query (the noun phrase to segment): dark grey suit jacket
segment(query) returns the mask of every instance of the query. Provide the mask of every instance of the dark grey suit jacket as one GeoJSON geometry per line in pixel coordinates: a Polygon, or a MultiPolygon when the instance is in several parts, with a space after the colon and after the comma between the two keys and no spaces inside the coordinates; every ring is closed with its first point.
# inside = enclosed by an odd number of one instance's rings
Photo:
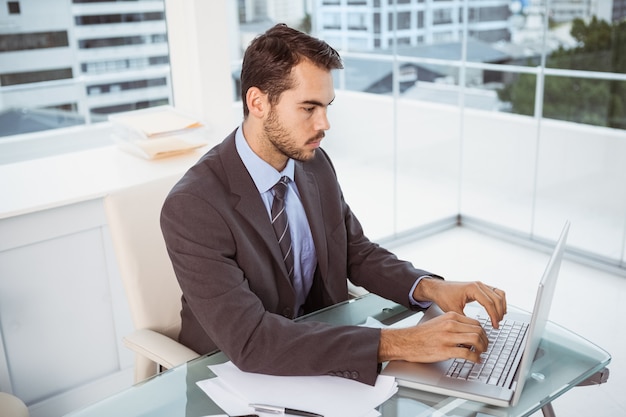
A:
{"type": "MultiPolygon", "coordinates": [[[[162,211],[161,224],[169,254],[183,293],[181,342],[201,354],[220,348],[241,370],[278,375],[336,375],[374,384],[377,374],[377,353],[381,330],[358,327],[339,327],[317,322],[294,323],[295,293],[288,279],[281,253],[261,197],[236,150],[234,132],[203,156],[184,176],[167,197],[162,211]]],[[[417,277],[430,273],[415,268],[367,239],[360,224],[344,200],[334,169],[326,153],[319,149],[313,160],[295,165],[295,178],[310,225],[318,259],[315,281],[305,307],[311,311],[348,299],[346,278],[374,293],[408,306],[408,294],[417,277]]]]}

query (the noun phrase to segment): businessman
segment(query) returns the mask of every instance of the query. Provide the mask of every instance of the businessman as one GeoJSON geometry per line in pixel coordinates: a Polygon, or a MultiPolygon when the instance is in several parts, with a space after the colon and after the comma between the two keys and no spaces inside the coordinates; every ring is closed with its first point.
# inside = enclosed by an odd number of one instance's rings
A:
{"type": "Polygon", "coordinates": [[[432,273],[414,267],[368,239],[344,198],[330,158],[319,145],[330,126],[326,111],[335,98],[331,71],[343,68],[339,54],[325,42],[280,24],[254,39],[244,54],[241,76],[243,123],[199,160],[174,187],[163,205],[161,224],[171,261],[183,292],[180,341],[201,354],[219,348],[243,371],[280,375],[336,375],[374,385],[380,364],[394,358],[427,363],[457,357],[476,361],[489,344],[478,322],[463,315],[464,304],[476,300],[485,307],[493,322],[498,323],[506,312],[505,292],[479,282],[449,282],[432,273]],[[358,286],[413,309],[425,308],[433,301],[448,313],[427,323],[407,329],[374,329],[355,326],[335,326],[325,323],[292,321],[298,316],[348,299],[347,277],[358,286]]]}

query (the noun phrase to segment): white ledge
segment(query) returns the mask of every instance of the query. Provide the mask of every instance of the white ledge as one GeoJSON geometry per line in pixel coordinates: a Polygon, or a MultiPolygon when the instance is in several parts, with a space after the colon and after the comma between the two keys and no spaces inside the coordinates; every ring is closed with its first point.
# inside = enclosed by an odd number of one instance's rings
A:
{"type": "Polygon", "coordinates": [[[126,153],[114,145],[8,164],[0,165],[0,219],[12,217],[104,197],[112,191],[179,173],[181,175],[203,155],[215,143],[212,139],[208,145],[187,153],[155,160],[148,160],[126,153]]]}

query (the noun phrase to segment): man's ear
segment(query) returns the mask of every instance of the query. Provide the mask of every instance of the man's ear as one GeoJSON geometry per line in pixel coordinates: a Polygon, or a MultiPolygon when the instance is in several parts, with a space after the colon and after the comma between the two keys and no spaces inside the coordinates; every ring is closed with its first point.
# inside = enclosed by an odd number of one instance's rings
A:
{"type": "Polygon", "coordinates": [[[247,104],[250,114],[256,117],[262,118],[266,112],[269,108],[269,104],[267,94],[263,93],[258,87],[252,87],[247,90],[246,96],[246,100],[247,104]]]}

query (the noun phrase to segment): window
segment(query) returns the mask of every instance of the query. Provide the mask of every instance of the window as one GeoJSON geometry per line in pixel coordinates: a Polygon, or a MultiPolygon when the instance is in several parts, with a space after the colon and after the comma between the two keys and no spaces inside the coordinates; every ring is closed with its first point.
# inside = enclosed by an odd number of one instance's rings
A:
{"type": "MultiPolygon", "coordinates": [[[[25,122],[23,133],[31,132],[35,129],[44,130],[67,126],[69,119],[75,124],[104,121],[110,113],[172,103],[170,64],[164,0],[73,0],[67,7],[59,6],[68,2],[50,1],[37,2],[33,9],[25,10],[26,5],[16,1],[7,2],[9,13],[20,14],[18,24],[7,27],[0,36],[0,116],[47,110],[40,117],[47,117],[54,108],[55,116],[41,123],[25,122]]],[[[0,125],[0,142],[4,136],[19,134],[19,130],[8,130],[9,122],[0,125]]]]}
{"type": "Polygon", "coordinates": [[[157,34],[151,35],[143,35],[119,37],[85,39],[79,40],[78,44],[81,49],[118,47],[137,45],[145,45],[159,43],[165,43],[166,39],[164,36],[157,34]]]}
{"type": "Polygon", "coordinates": [[[75,21],[76,25],[80,26],[87,25],[112,24],[151,21],[164,21],[164,12],[146,12],[144,13],[128,13],[122,14],[100,15],[76,16],[75,21]]]}
{"type": "Polygon", "coordinates": [[[368,30],[367,21],[367,16],[363,13],[348,13],[348,30],[368,30]]]}
{"type": "Polygon", "coordinates": [[[81,72],[85,74],[101,74],[109,72],[117,72],[132,69],[146,69],[153,66],[159,67],[168,64],[169,60],[169,56],[147,56],[147,57],[94,61],[86,62],[81,64],[81,72]]]}
{"type": "Polygon", "coordinates": [[[398,30],[409,29],[411,28],[411,12],[399,12],[397,14],[398,30]]]}
{"type": "Polygon", "coordinates": [[[71,79],[73,75],[72,68],[63,68],[61,69],[51,69],[47,70],[0,74],[0,85],[4,86],[8,86],[43,82],[48,81],[67,79],[71,79]]]}
{"type": "Polygon", "coordinates": [[[36,49],[55,48],[68,46],[68,36],[67,31],[56,31],[52,32],[38,32],[30,33],[8,34],[0,34],[0,52],[10,52],[36,49]]]}
{"type": "Polygon", "coordinates": [[[87,95],[95,95],[111,93],[116,93],[121,91],[145,89],[150,87],[165,86],[167,85],[167,79],[163,76],[162,78],[127,81],[112,83],[89,85],[87,87],[87,95]]]}
{"type": "Polygon", "coordinates": [[[11,15],[17,14],[20,14],[20,3],[17,1],[9,1],[7,2],[8,12],[11,15]]]}
{"type": "Polygon", "coordinates": [[[436,25],[449,24],[453,22],[452,17],[452,10],[450,9],[437,9],[433,11],[433,24],[436,25]]]}
{"type": "MultiPolygon", "coordinates": [[[[564,215],[575,219],[581,232],[569,240],[575,248],[625,265],[626,196],[618,192],[626,181],[624,135],[626,124],[626,71],[623,65],[626,54],[626,25],[622,0],[613,2],[613,8],[589,8],[589,1],[520,2],[521,10],[511,10],[509,0],[388,1],[371,2],[375,25],[358,34],[369,41],[368,48],[352,55],[341,29],[326,33],[318,25],[316,33],[341,50],[345,67],[338,83],[340,90],[359,92],[353,97],[344,93],[332,108],[335,115],[328,137],[357,138],[353,144],[330,140],[324,145],[331,152],[355,210],[371,234],[400,233],[422,226],[421,220],[441,218],[441,213],[458,214],[542,239],[559,233],[552,228],[564,215]],[[396,219],[385,230],[379,213],[369,211],[362,183],[382,183],[393,183],[396,209],[385,211],[385,218],[396,219]],[[388,127],[372,133],[373,125],[356,126],[349,116],[357,112],[363,120],[374,119],[388,127]],[[439,206],[432,213],[414,198],[414,189],[427,190],[432,186],[433,192],[419,197],[439,206]],[[603,236],[592,245],[585,237],[591,235],[603,236]],[[412,24],[404,13],[416,13],[412,24]],[[454,184],[453,178],[461,177],[463,184],[454,184]],[[546,68],[539,68],[545,53],[546,68]],[[550,24],[545,25],[545,15],[550,16],[550,24]],[[417,154],[424,163],[415,164],[417,154]],[[488,148],[497,158],[483,152],[488,148]],[[349,149],[349,161],[342,160],[349,149]],[[395,46],[398,52],[390,58],[395,46]]],[[[318,5],[317,13],[325,13],[323,5],[318,5]]],[[[344,1],[342,11],[351,12],[344,1]]]]}
{"type": "Polygon", "coordinates": [[[339,13],[324,13],[322,17],[323,19],[323,28],[328,30],[341,29],[341,17],[339,13]]]}
{"type": "MultiPolygon", "coordinates": [[[[483,7],[479,8],[473,7],[468,9],[469,22],[486,22],[503,21],[507,20],[510,15],[510,11],[508,6],[502,6],[498,7],[483,7]]],[[[462,11],[459,15],[462,16],[462,11]]]]}

